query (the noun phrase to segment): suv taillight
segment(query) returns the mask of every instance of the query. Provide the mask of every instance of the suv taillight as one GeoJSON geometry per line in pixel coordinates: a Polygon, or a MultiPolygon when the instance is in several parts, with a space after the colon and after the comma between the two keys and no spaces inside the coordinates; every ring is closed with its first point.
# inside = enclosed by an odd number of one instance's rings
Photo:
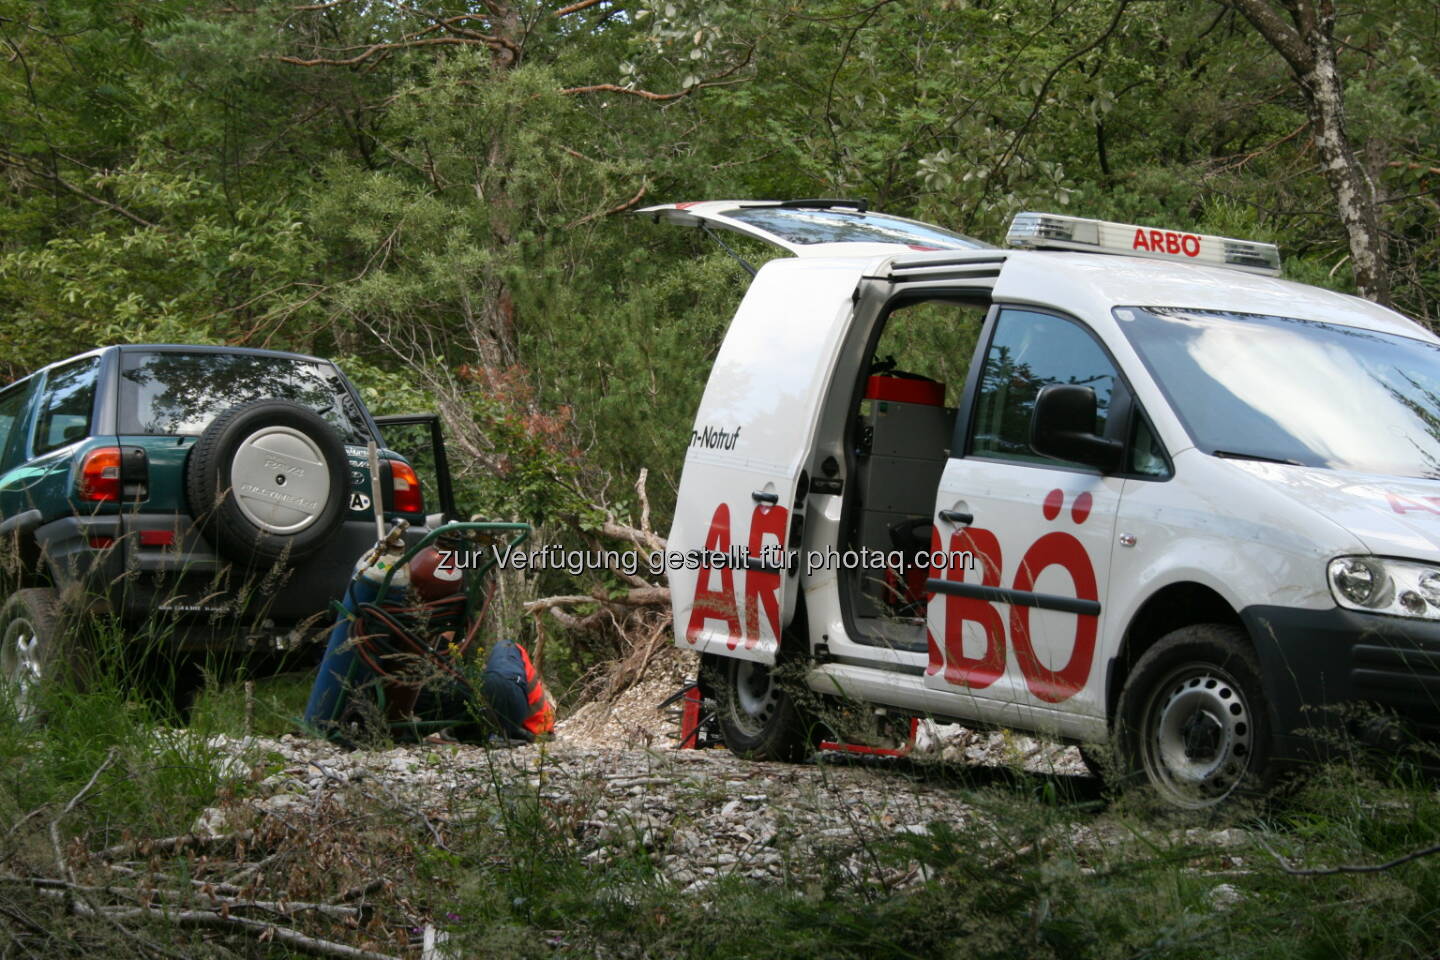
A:
{"type": "Polygon", "coordinates": [[[80,500],[91,502],[119,502],[122,492],[121,469],[122,454],[119,447],[100,447],[86,453],[81,463],[77,483],[77,494],[80,500]]]}
{"type": "Polygon", "coordinates": [[[418,477],[411,466],[401,461],[391,460],[392,510],[402,513],[423,514],[424,510],[423,497],[418,477]]]}

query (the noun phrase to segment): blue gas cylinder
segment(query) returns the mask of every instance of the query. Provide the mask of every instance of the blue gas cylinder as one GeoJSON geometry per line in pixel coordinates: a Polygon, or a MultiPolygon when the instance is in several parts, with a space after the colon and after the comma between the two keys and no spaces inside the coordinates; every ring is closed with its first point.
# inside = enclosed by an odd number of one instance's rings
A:
{"type": "Polygon", "coordinates": [[[401,599],[408,583],[408,567],[397,564],[401,556],[400,552],[387,552],[372,560],[367,556],[359,562],[341,603],[342,611],[333,627],[305,709],[304,724],[311,732],[327,736],[335,731],[348,694],[375,678],[375,673],[358,655],[349,640],[356,613],[362,603],[380,602],[382,584],[387,574],[394,568],[384,599],[401,599]]]}

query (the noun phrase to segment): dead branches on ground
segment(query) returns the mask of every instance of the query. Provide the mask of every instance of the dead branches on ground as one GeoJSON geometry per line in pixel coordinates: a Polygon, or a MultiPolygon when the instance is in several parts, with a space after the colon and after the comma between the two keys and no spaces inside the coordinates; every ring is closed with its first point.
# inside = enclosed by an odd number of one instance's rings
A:
{"type": "MultiPolygon", "coordinates": [[[[309,807],[304,818],[246,816],[254,825],[217,835],[189,833],[160,838],[130,839],[91,849],[85,835],[63,835],[116,777],[118,755],[113,749],[67,802],[56,801],[19,820],[0,853],[0,955],[8,955],[6,943],[21,956],[115,955],[176,958],[190,956],[196,945],[248,954],[256,944],[273,943],[299,955],[367,960],[391,960],[416,944],[413,933],[427,926],[427,910],[399,896],[390,877],[412,874],[419,835],[393,818],[394,805],[357,789],[345,804],[332,800],[309,807]],[[356,805],[355,799],[375,801],[375,806],[356,805]]],[[[436,827],[426,819],[432,838],[436,827]]]]}

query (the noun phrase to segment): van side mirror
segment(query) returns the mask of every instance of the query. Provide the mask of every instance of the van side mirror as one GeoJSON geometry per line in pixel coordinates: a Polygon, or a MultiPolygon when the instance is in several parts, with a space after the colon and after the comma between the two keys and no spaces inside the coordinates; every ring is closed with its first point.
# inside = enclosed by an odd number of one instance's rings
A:
{"type": "Polygon", "coordinates": [[[1035,452],[1047,457],[1076,462],[1099,469],[1102,474],[1114,473],[1120,468],[1123,445],[1117,441],[1105,439],[1095,433],[1097,399],[1092,387],[1069,384],[1052,384],[1042,388],[1038,395],[1032,412],[1030,428],[1030,445],[1035,452]]]}

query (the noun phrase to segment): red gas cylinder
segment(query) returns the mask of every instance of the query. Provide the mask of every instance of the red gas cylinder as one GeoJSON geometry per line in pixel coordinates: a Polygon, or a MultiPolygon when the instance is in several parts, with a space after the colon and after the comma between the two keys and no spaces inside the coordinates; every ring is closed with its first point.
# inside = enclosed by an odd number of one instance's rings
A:
{"type": "Polygon", "coordinates": [[[461,590],[463,581],[463,569],[455,563],[457,550],[442,550],[431,544],[414,556],[409,563],[409,575],[410,587],[422,600],[429,601],[438,600],[456,594],[461,590]]]}

